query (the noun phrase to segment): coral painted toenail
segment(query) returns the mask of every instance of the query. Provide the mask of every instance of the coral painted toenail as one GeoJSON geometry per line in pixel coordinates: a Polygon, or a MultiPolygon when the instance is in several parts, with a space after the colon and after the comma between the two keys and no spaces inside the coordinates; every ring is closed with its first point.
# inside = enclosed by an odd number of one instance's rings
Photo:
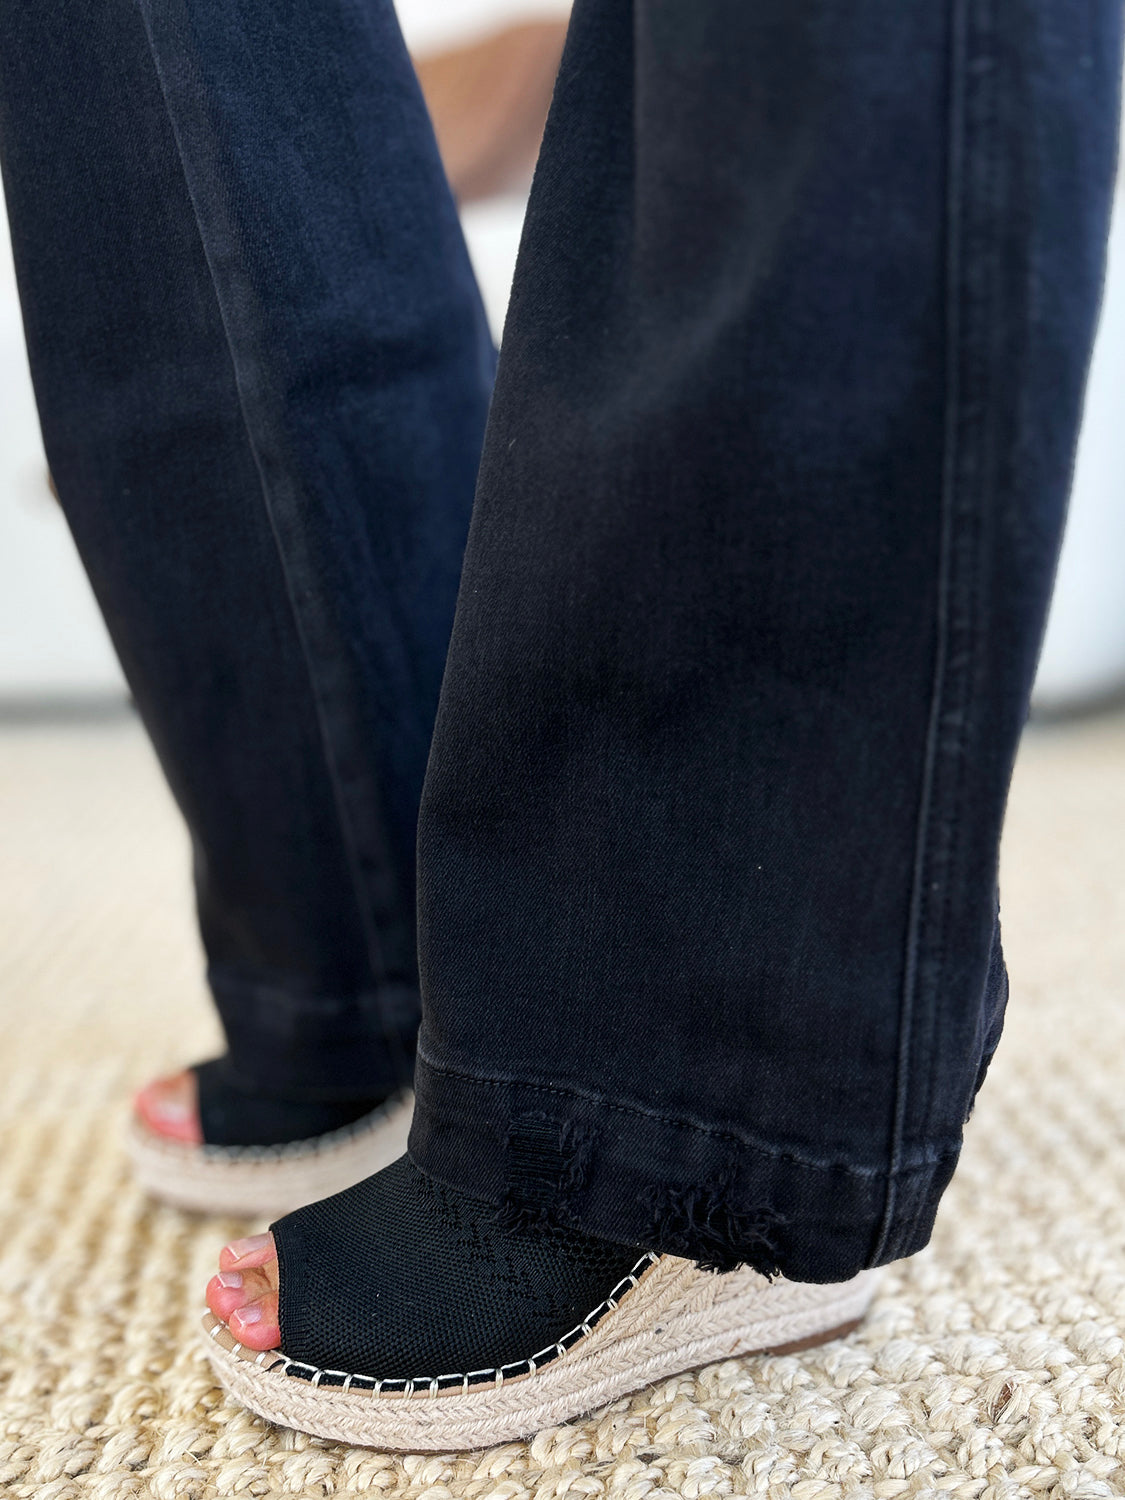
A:
{"type": "Polygon", "coordinates": [[[235,1289],[240,1288],[243,1284],[243,1277],[242,1273],[235,1271],[225,1271],[217,1274],[216,1279],[221,1286],[228,1289],[235,1289]]]}
{"type": "Polygon", "coordinates": [[[262,1315],[262,1310],[259,1304],[251,1303],[246,1306],[236,1310],[232,1317],[237,1317],[241,1324],[248,1325],[260,1322],[262,1315]]]}
{"type": "Polygon", "coordinates": [[[158,1096],[151,1103],[152,1112],[159,1118],[171,1122],[181,1122],[191,1117],[194,1112],[193,1107],[190,1103],[158,1096]]]}
{"type": "Polygon", "coordinates": [[[270,1243],[270,1237],[269,1233],[265,1233],[231,1241],[226,1248],[235,1259],[241,1259],[258,1252],[268,1247],[270,1243]]]}

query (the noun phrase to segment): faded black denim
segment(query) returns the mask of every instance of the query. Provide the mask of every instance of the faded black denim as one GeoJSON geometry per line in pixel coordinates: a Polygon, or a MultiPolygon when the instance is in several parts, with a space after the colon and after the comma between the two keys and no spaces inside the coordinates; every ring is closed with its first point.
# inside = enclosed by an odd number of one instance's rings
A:
{"type": "Polygon", "coordinates": [[[389,0],[257,3],[253,0],[69,0],[59,5],[6,0],[0,6],[0,145],[31,364],[48,456],[63,505],[135,697],[192,835],[199,913],[212,987],[239,1077],[311,1099],[382,1093],[410,1078],[418,1013],[414,903],[414,832],[496,357],[430,127],[389,0]]]}
{"type": "Polygon", "coordinates": [[[863,0],[578,0],[530,205],[495,390],[420,822],[420,920],[423,1002],[412,1153],[424,1168],[452,1184],[530,1203],[602,1236],[829,1281],[921,1248],[957,1159],[963,1124],[999,1032],[1006,987],[996,919],[997,847],[1052,579],[1101,278],[1114,150],[1121,11],[1115,0],[863,0]]]}
{"type": "MultiPolygon", "coordinates": [[[[1118,0],[754,0],[578,0],[531,202],[493,402],[419,825],[419,936],[423,1008],[412,1153],[423,1169],[524,1219],[541,1214],[615,1240],[831,1280],[923,1245],[1000,1026],[1006,989],[996,916],[997,840],[1054,568],[1100,282],[1114,153],[1121,18],[1118,0]]],[[[409,834],[489,365],[480,315],[425,119],[383,3],[142,0],[145,30],[125,0],[51,11],[8,0],[0,88],[5,167],[47,449],[72,523],[199,850],[201,905],[224,1020],[240,1067],[343,1093],[410,1046],[409,834]]]]}

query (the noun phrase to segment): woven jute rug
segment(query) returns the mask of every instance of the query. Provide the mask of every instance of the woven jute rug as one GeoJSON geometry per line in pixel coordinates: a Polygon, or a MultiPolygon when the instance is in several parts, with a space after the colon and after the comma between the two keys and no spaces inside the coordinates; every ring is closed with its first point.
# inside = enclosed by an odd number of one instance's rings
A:
{"type": "Polygon", "coordinates": [[[970,1127],[964,1160],[929,1250],[888,1274],[867,1326],[848,1340],[794,1356],[729,1362],[655,1386],[596,1415],[495,1451],[459,1457],[401,1457],[348,1449],[271,1429],[226,1401],[212,1381],[194,1340],[202,1293],[219,1245],[246,1223],[196,1219],[148,1204],[130,1184],[119,1143],[130,1090],[153,1072],[206,1054],[215,1043],[190,915],[186,841],[140,732],[133,723],[0,729],[0,1495],[49,1500],[377,1493],[414,1500],[512,1500],[607,1496],[620,1500],[752,1495],[812,1500],[840,1496],[1125,1496],[1125,719],[1105,719],[1029,735],[1018,772],[1005,848],[1004,917],[1014,985],[1007,1036],[970,1127]]]}

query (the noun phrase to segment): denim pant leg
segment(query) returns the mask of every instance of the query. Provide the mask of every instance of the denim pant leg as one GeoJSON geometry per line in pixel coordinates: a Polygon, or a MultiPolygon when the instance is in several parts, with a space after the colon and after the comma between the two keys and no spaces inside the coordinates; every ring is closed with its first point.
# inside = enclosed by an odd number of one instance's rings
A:
{"type": "Polygon", "coordinates": [[[417,1019],[414,895],[414,832],[493,370],[493,350],[424,107],[388,0],[314,0],[314,4],[100,0],[4,5],[0,72],[0,142],[31,361],[49,461],[70,523],[142,714],[192,834],[201,928],[235,1070],[250,1081],[313,1098],[378,1093],[410,1076],[417,1019]]]}
{"type": "Polygon", "coordinates": [[[420,822],[420,941],[423,1007],[412,1154],[444,1180],[620,1241],[829,1281],[924,1245],[999,1024],[1006,986],[996,924],[997,840],[1054,568],[1101,278],[1117,115],[1120,9],[1117,0],[843,0],[578,0],[531,202],[505,335],[420,822]]]}

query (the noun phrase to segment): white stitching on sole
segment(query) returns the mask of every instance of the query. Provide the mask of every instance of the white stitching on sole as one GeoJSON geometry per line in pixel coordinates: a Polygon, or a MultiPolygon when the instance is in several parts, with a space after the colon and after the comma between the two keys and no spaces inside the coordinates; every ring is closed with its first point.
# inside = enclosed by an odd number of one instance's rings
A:
{"type": "Polygon", "coordinates": [[[778,1350],[798,1342],[820,1342],[848,1331],[867,1311],[877,1275],[869,1270],[838,1286],[808,1286],[780,1281],[771,1285],[748,1270],[729,1277],[703,1272],[684,1259],[662,1255],[644,1276],[638,1296],[600,1322],[589,1345],[574,1343],[567,1359],[559,1359],[525,1380],[444,1389],[441,1400],[403,1400],[401,1386],[372,1402],[370,1384],[345,1390],[323,1384],[314,1392],[307,1381],[284,1379],[281,1355],[266,1373],[230,1354],[225,1344],[207,1343],[215,1373],[231,1395],[266,1420],[334,1441],[394,1451],[442,1452],[478,1449],[520,1438],[602,1406],[657,1379],[726,1358],[778,1350]]]}
{"type": "MultiPolygon", "coordinates": [[[[537,1374],[538,1369],[564,1354],[583,1338],[588,1337],[603,1316],[616,1309],[624,1292],[636,1288],[642,1276],[660,1257],[650,1250],[639,1260],[628,1275],[616,1284],[609,1295],[577,1325],[553,1344],[522,1360],[492,1368],[434,1376],[418,1376],[407,1378],[379,1378],[354,1372],[349,1373],[291,1360],[277,1352],[287,1376],[294,1370],[311,1373],[292,1376],[319,1388],[325,1376],[334,1378],[329,1388],[336,1388],[335,1380],[343,1381],[343,1390],[354,1390],[358,1381],[371,1395],[379,1395],[388,1389],[407,1398],[418,1396],[435,1398],[444,1390],[455,1389],[466,1395],[473,1385],[502,1387],[506,1380],[537,1374]]],[[[218,1322],[209,1334],[212,1338],[227,1325],[218,1322]]]]}

